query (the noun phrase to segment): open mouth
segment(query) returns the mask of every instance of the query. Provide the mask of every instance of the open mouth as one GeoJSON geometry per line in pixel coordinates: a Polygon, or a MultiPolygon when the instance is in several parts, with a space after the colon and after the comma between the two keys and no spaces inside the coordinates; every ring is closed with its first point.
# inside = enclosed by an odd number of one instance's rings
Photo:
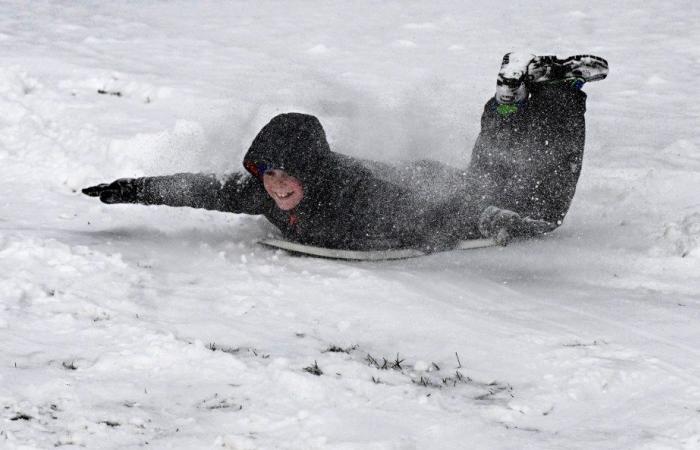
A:
{"type": "Polygon", "coordinates": [[[288,191],[290,192],[282,193],[278,192],[274,192],[275,197],[279,199],[284,199],[288,198],[294,194],[294,191],[288,191]]]}

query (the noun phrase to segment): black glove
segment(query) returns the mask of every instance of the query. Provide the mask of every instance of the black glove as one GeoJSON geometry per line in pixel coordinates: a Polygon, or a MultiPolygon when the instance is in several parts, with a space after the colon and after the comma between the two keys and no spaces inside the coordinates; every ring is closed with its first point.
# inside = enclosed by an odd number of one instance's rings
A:
{"type": "Polygon", "coordinates": [[[110,183],[104,183],[82,189],[83,194],[93,197],[99,197],[102,202],[107,204],[122,203],[137,203],[137,190],[136,179],[132,178],[122,178],[110,183]]]}
{"type": "Polygon", "coordinates": [[[515,237],[529,237],[539,235],[554,230],[557,225],[543,220],[538,220],[520,216],[518,213],[493,206],[488,206],[482,213],[479,220],[478,228],[483,237],[489,238],[493,238],[497,244],[505,246],[515,237]]]}

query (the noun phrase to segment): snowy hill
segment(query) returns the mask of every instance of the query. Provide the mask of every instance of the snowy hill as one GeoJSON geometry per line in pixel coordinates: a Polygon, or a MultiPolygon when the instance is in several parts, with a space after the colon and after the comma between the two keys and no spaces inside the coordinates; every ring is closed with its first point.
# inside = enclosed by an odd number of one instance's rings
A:
{"type": "Polygon", "coordinates": [[[91,448],[377,449],[700,449],[700,109],[692,94],[700,68],[700,10],[694,1],[507,3],[441,1],[421,3],[363,2],[50,2],[0,1],[0,378],[0,449],[91,448]],[[596,53],[609,59],[609,79],[588,86],[587,144],[581,181],[567,223],[549,237],[506,247],[437,254],[409,261],[354,263],[296,257],[255,244],[275,230],[264,219],[187,209],[102,204],[79,193],[81,187],[125,176],[235,170],[258,129],[278,112],[299,111],[319,115],[335,151],[386,160],[432,158],[460,166],[468,161],[483,104],[493,93],[501,56],[512,49],[548,54],[596,53]]]}

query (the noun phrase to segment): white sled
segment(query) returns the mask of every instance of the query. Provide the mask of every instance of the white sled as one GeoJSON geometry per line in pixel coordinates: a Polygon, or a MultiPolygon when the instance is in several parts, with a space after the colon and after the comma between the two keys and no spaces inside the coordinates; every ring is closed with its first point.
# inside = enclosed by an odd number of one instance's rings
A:
{"type": "MultiPolygon", "coordinates": [[[[292,253],[325,258],[335,259],[365,261],[391,260],[412,258],[427,255],[428,253],[415,249],[366,250],[368,251],[334,249],[307,245],[278,239],[267,239],[258,242],[261,244],[268,247],[285,250],[292,253]]],[[[483,248],[497,245],[494,240],[490,239],[461,240],[452,250],[465,250],[483,248]]]]}

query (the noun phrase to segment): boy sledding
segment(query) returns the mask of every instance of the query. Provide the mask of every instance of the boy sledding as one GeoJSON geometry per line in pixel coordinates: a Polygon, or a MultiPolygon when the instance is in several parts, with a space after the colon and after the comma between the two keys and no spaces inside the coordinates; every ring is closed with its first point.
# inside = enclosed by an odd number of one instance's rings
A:
{"type": "Polygon", "coordinates": [[[487,101],[481,120],[481,130],[472,153],[472,159],[467,170],[452,168],[427,159],[399,167],[357,159],[331,151],[319,119],[311,115],[292,113],[277,115],[255,137],[242,163],[247,172],[235,172],[222,181],[214,175],[184,173],[166,176],[121,179],[83,189],[86,195],[98,197],[105,203],[132,203],[191,207],[245,214],[263,214],[290,241],[331,249],[370,250],[415,248],[427,251],[449,249],[461,240],[485,237],[504,243],[515,237],[530,237],[551,231],[561,224],[570,206],[580,173],[585,139],[585,94],[580,90],[584,83],[605,78],[608,71],[607,61],[599,57],[582,55],[561,59],[551,56],[517,55],[505,54],[498,77],[496,95],[487,101]],[[425,187],[437,178],[450,190],[443,195],[427,195],[425,187]]]}

